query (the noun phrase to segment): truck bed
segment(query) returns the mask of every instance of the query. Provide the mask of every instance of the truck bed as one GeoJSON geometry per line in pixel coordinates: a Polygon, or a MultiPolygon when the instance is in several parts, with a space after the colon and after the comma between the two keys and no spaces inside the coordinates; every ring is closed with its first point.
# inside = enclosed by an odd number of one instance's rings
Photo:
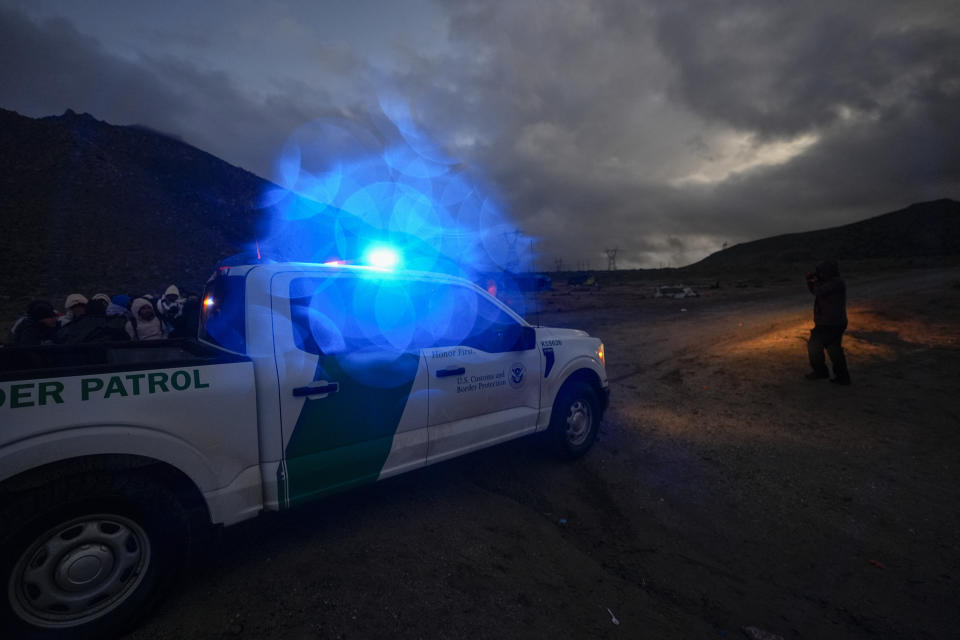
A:
{"type": "Polygon", "coordinates": [[[72,345],[16,346],[0,348],[0,381],[43,378],[156,368],[204,365],[248,361],[245,356],[231,353],[193,339],[95,343],[72,345]]]}

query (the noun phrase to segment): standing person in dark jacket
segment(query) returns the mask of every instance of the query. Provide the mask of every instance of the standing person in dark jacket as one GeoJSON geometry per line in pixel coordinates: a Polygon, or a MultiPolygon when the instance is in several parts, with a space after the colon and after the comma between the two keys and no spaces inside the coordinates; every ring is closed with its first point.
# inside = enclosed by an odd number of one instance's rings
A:
{"type": "Polygon", "coordinates": [[[842,385],[849,385],[851,382],[842,345],[842,336],[847,326],[846,303],[846,285],[840,277],[837,262],[830,260],[819,264],[814,273],[807,273],[807,287],[815,295],[814,310],[814,327],[811,331],[808,346],[809,360],[813,371],[805,377],[812,380],[828,378],[829,374],[824,357],[824,350],[829,354],[835,375],[830,381],[842,385]]]}
{"type": "Polygon", "coordinates": [[[57,316],[51,304],[43,300],[35,300],[27,306],[26,315],[18,321],[13,330],[13,343],[17,345],[32,345],[51,344],[57,335],[57,316]]]}

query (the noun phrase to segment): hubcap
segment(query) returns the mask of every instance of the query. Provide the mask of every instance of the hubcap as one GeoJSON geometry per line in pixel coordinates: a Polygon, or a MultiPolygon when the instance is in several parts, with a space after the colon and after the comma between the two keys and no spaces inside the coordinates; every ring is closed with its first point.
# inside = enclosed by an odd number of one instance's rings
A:
{"type": "Polygon", "coordinates": [[[570,406],[566,422],[567,426],[566,433],[568,443],[573,446],[580,446],[586,441],[592,428],[592,410],[590,404],[582,400],[576,400],[570,406]]]}
{"type": "Polygon", "coordinates": [[[124,602],[141,583],[150,560],[150,546],[148,537],[140,525],[125,517],[112,514],[99,514],[80,517],[50,529],[40,536],[21,554],[10,577],[8,595],[13,610],[25,621],[36,626],[50,628],[72,627],[89,622],[104,615],[124,602]]]}

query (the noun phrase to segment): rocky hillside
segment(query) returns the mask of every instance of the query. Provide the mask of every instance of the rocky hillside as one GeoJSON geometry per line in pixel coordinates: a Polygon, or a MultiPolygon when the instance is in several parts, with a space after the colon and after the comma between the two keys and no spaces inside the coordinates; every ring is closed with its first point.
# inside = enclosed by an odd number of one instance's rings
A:
{"type": "Polygon", "coordinates": [[[692,271],[745,271],[753,268],[792,264],[812,266],[821,260],[832,258],[840,261],[863,260],[904,260],[960,256],[960,203],[947,199],[914,204],[902,209],[843,226],[807,232],[781,235],[736,245],[713,254],[686,269],[692,271]]]}
{"type": "Polygon", "coordinates": [[[0,318],[11,318],[33,297],[50,298],[58,307],[67,292],[135,292],[156,290],[173,281],[193,289],[201,286],[219,259],[236,252],[253,239],[258,217],[257,201],[268,183],[258,177],[176,139],[139,127],[113,126],[89,116],[68,111],[61,116],[33,119],[0,109],[0,224],[0,271],[5,285],[0,290],[0,318]]]}

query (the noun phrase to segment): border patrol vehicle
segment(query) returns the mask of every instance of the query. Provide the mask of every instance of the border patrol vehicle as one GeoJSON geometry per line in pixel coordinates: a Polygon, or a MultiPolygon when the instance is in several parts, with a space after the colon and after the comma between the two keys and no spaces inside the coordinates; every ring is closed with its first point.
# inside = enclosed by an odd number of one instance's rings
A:
{"type": "Polygon", "coordinates": [[[590,448],[609,397],[603,344],[582,331],[534,327],[474,284],[451,276],[346,266],[287,263],[221,267],[207,285],[198,340],[0,348],[0,625],[6,638],[111,636],[134,622],[183,562],[204,525],[231,525],[265,511],[279,510],[542,430],[562,455],[575,458],[590,448]]]}

